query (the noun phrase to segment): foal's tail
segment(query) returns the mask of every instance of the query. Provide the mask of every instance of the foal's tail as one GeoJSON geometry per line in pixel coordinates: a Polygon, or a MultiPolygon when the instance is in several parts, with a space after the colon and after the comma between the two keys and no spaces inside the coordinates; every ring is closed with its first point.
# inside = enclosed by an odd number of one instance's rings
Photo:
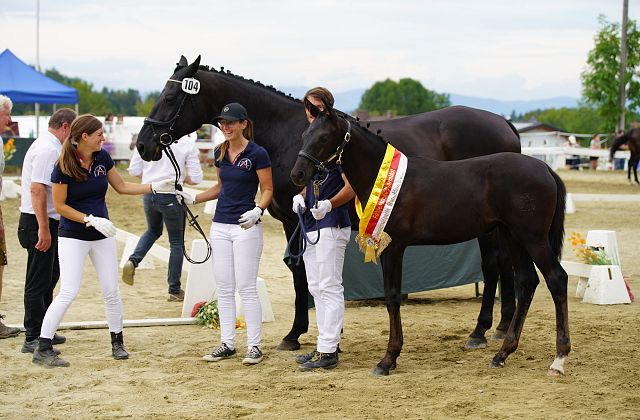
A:
{"type": "Polygon", "coordinates": [[[556,183],[557,189],[557,198],[555,211],[549,232],[549,242],[553,252],[558,258],[560,261],[564,239],[564,224],[566,200],[566,188],[563,182],[557,174],[549,167],[549,171],[556,183]]]}

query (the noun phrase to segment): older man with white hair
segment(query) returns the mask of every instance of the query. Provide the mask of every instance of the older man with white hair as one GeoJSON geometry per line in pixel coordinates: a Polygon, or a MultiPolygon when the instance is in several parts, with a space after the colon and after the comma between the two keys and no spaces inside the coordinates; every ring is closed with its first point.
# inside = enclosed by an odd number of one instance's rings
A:
{"type": "MultiPolygon", "coordinates": [[[[11,120],[11,112],[13,104],[10,98],[0,94],[0,132],[3,132],[10,122],[11,120]]],[[[0,210],[0,298],[1,300],[4,268],[7,263],[5,233],[1,209],[0,210]]],[[[4,319],[4,315],[0,314],[0,339],[15,337],[19,334],[20,330],[17,328],[8,327],[2,323],[2,319],[4,319]]],[[[5,162],[4,159],[4,152],[0,156],[0,193],[2,189],[2,175],[4,171],[5,162]]]]}
{"type": "MultiPolygon", "coordinates": [[[[21,353],[33,353],[37,346],[45,313],[53,299],[53,291],[59,279],[58,242],[58,228],[60,216],[55,210],[53,203],[51,174],[61,151],[62,145],[69,135],[71,125],[77,114],[69,108],[60,108],[50,117],[47,131],[43,132],[30,146],[23,160],[21,179],[22,192],[18,228],[18,238],[22,247],[27,250],[27,258],[24,294],[24,317],[25,341],[21,349],[21,353]]],[[[53,339],[54,344],[62,344],[66,340],[64,336],[56,335],[53,339]]]]}

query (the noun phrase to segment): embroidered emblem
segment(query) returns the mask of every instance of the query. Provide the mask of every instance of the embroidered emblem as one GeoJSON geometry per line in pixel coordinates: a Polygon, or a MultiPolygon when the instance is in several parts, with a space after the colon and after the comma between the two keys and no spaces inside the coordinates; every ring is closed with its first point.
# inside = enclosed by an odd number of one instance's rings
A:
{"type": "Polygon", "coordinates": [[[250,159],[248,158],[242,158],[237,164],[237,166],[244,169],[248,171],[252,168],[252,163],[250,159]]]}
{"type": "Polygon", "coordinates": [[[107,174],[106,169],[104,165],[97,165],[94,170],[94,176],[97,177],[102,176],[106,176],[107,174]]]}
{"type": "Polygon", "coordinates": [[[229,111],[229,107],[227,106],[226,105],[223,109],[223,112],[228,112],[229,111]]]}

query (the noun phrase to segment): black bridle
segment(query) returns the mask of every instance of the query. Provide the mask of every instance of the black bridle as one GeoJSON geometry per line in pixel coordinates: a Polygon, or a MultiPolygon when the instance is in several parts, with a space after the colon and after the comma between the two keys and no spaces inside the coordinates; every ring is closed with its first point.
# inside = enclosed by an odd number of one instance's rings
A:
{"type": "MultiPolygon", "coordinates": [[[[174,125],[176,121],[179,117],[187,97],[191,94],[184,92],[179,106],[173,117],[166,121],[163,121],[147,117],[144,121],[143,125],[150,125],[154,138],[156,135],[155,126],[164,127],[169,127],[168,131],[161,133],[158,140],[160,144],[166,148],[171,145],[175,141],[171,133],[172,133],[174,129],[174,125]]],[[[172,82],[182,84],[182,81],[177,80],[173,79],[168,79],[169,82],[172,82]]]]}
{"type": "Polygon", "coordinates": [[[323,161],[321,161],[305,151],[301,149],[297,156],[302,157],[312,162],[316,167],[320,171],[324,171],[329,163],[330,163],[337,158],[336,163],[337,165],[341,165],[341,161],[342,155],[344,148],[351,139],[351,125],[349,121],[345,118],[341,116],[347,123],[347,129],[342,142],[337,148],[335,152],[327,159],[323,161]]]}
{"type": "MultiPolygon", "coordinates": [[[[169,127],[168,131],[161,133],[158,140],[162,148],[174,168],[175,174],[175,189],[182,192],[182,187],[179,183],[181,175],[181,171],[170,145],[177,141],[173,137],[171,133],[173,132],[175,123],[179,117],[187,97],[192,94],[184,92],[179,106],[173,117],[166,121],[163,121],[146,117],[143,125],[150,125],[154,138],[156,135],[155,126],[165,127],[169,127]]],[[[185,221],[201,235],[207,245],[207,252],[205,258],[201,261],[193,260],[188,254],[185,246],[184,237],[185,230],[183,227],[183,238],[182,245],[184,257],[192,264],[201,264],[205,262],[210,258],[212,250],[210,243],[206,235],[197,221],[197,215],[193,215],[184,200],[180,200],[185,221]]],[[[167,80],[171,82],[182,84],[182,81],[171,79],[167,80]]]]}

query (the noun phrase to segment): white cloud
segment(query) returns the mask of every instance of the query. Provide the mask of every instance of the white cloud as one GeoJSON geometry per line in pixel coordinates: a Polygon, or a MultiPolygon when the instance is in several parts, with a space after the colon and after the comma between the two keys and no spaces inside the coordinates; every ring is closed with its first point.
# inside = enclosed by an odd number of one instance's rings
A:
{"type": "MultiPolygon", "coordinates": [[[[257,0],[171,2],[164,0],[91,2],[41,0],[40,61],[43,68],[55,67],[66,75],[82,77],[100,87],[133,88],[143,91],[160,89],[182,53],[191,60],[202,53],[202,63],[231,69],[236,73],[274,85],[325,85],[337,91],[368,87],[378,79],[409,77],[418,79],[431,89],[468,95],[492,96],[497,99],[526,99],[563,95],[580,96],[580,75],[598,27],[597,16],[603,12],[610,20],[619,19],[621,2],[614,0],[525,1],[467,0],[453,2],[396,0],[352,1],[326,0],[322,2],[257,0]]],[[[0,49],[9,48],[26,62],[35,63],[35,2],[2,1],[0,49]]],[[[638,10],[632,6],[630,18],[638,18],[638,10]]]]}

